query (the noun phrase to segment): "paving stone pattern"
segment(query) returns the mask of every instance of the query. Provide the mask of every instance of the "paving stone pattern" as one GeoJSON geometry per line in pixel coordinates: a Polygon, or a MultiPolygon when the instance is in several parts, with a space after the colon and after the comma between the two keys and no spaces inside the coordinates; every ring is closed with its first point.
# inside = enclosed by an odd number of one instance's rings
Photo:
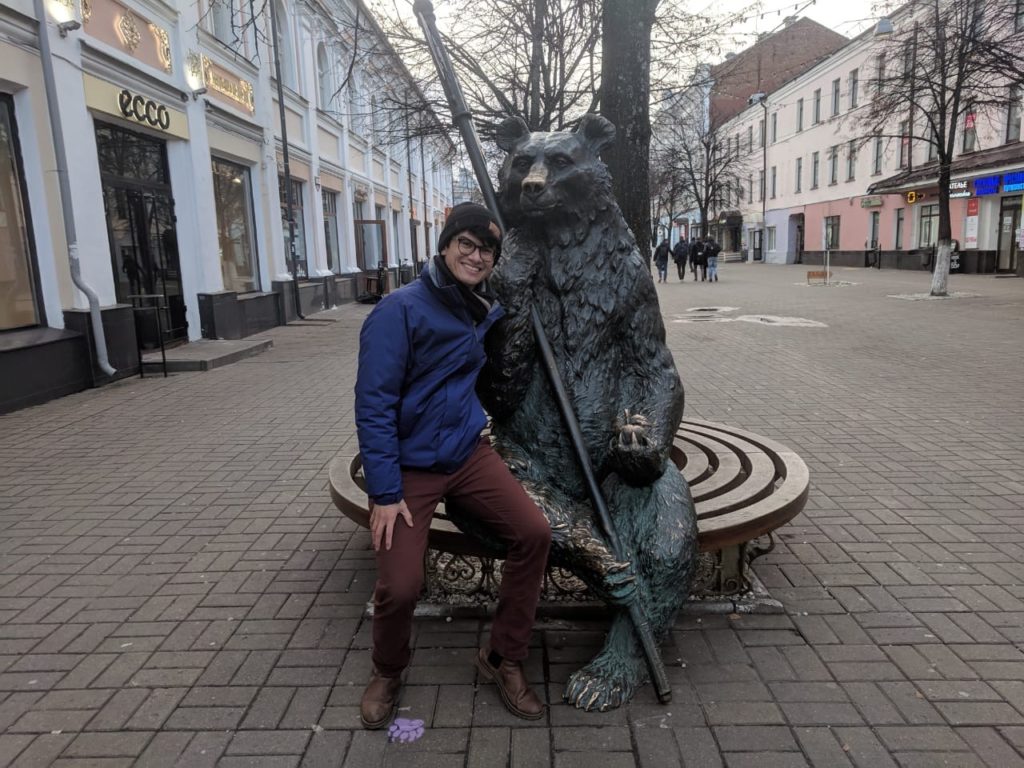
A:
{"type": "Polygon", "coordinates": [[[807,511],[780,532],[776,549],[757,563],[758,575],[787,609],[781,616],[686,616],[664,647],[675,699],[663,708],[647,688],[626,708],[603,714],[584,714],[559,703],[563,682],[600,644],[601,625],[553,620],[537,628],[528,673],[553,703],[545,719],[529,724],[506,714],[492,685],[479,685],[471,661],[487,625],[476,620],[420,620],[401,716],[426,722],[421,740],[400,746],[359,728],[357,706],[369,667],[369,623],[361,617],[375,577],[369,537],[334,510],[325,488],[326,466],[338,454],[353,451],[352,392],[358,329],[369,308],[350,304],[319,316],[337,322],[275,329],[271,351],[210,372],[131,380],[0,417],[0,766],[459,767],[858,766],[1024,766],[1024,360],[1024,283],[1018,280],[954,275],[951,287],[977,297],[915,303],[886,297],[927,290],[927,274],[836,269],[846,287],[806,286],[804,268],[725,264],[719,282],[658,285],[673,351],[687,388],[687,413],[772,436],[800,452],[813,472],[807,511]],[[800,317],[827,323],[825,328],[784,327],[743,322],[682,322],[689,308],[728,305],[740,313],[800,317]]]}

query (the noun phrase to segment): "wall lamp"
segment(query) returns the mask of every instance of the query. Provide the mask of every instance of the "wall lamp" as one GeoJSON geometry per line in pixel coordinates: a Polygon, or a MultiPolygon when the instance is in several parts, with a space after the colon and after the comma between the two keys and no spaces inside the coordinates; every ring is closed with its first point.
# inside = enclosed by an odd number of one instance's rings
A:
{"type": "Polygon", "coordinates": [[[62,38],[66,38],[69,32],[77,31],[81,28],[81,24],[78,20],[72,19],[61,22],[56,25],[60,35],[62,38]]]}
{"type": "Polygon", "coordinates": [[[207,93],[208,89],[205,87],[201,87],[192,91],[192,96],[193,100],[198,100],[199,97],[207,93]]]}

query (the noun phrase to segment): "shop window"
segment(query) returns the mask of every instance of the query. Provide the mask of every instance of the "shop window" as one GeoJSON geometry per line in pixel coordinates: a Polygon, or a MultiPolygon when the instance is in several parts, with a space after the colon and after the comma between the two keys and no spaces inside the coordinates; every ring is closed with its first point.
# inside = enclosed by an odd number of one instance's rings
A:
{"type": "Polygon", "coordinates": [[[1010,88],[1007,119],[1006,143],[1016,142],[1021,139],[1022,115],[1022,104],[1021,106],[1022,92],[1020,86],[1014,86],[1010,88]]]}
{"type": "MultiPolygon", "coordinates": [[[[307,278],[307,261],[306,238],[304,226],[303,183],[291,178],[292,203],[294,226],[294,268],[299,278],[307,278]]],[[[287,199],[284,176],[279,176],[279,191],[283,233],[284,251],[289,271],[292,269],[290,247],[290,232],[287,211],[287,199]]]]}
{"type": "Polygon", "coordinates": [[[824,218],[825,228],[825,248],[828,250],[838,250],[840,242],[840,216],[829,216],[824,218]]]}
{"type": "Polygon", "coordinates": [[[795,165],[795,193],[799,194],[802,190],[802,168],[803,162],[802,157],[797,157],[795,165]]]}
{"type": "Polygon", "coordinates": [[[34,275],[32,245],[18,143],[15,127],[12,101],[9,96],[0,94],[0,331],[36,325],[40,322],[38,299],[34,275]]]}
{"type": "Polygon", "coordinates": [[[776,226],[772,226],[767,228],[766,240],[767,246],[768,251],[776,251],[776,226]]]}
{"type": "Polygon", "coordinates": [[[858,106],[859,88],[859,69],[855,68],[849,73],[849,106],[851,110],[858,106]]]}
{"type": "Polygon", "coordinates": [[[905,208],[898,208],[895,212],[895,228],[894,247],[897,251],[903,249],[905,225],[905,208]]]}
{"type": "Polygon", "coordinates": [[[322,201],[326,254],[329,269],[336,273],[340,271],[340,255],[337,207],[338,194],[324,190],[322,194],[322,201]]]}
{"type": "Polygon", "coordinates": [[[212,158],[212,171],[221,266],[225,290],[245,293],[259,290],[259,282],[254,233],[250,170],[246,167],[217,158],[212,158]]]}
{"type": "Polygon", "coordinates": [[[872,211],[869,215],[869,237],[867,245],[871,250],[879,247],[880,211],[872,211]]]}
{"type": "Polygon", "coordinates": [[[934,246],[937,241],[938,217],[939,216],[937,203],[921,206],[920,213],[920,222],[918,244],[918,248],[928,248],[934,246]]]}

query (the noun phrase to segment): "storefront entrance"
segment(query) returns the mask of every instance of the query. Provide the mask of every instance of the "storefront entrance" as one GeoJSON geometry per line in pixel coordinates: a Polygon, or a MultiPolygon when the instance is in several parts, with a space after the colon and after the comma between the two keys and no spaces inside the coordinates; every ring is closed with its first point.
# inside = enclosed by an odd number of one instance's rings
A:
{"type": "Polygon", "coordinates": [[[172,196],[164,141],[111,125],[96,123],[96,137],[117,300],[122,303],[157,308],[160,314],[159,332],[155,312],[139,313],[140,342],[145,349],[159,346],[161,331],[165,342],[187,339],[186,309],[183,294],[172,196]]]}
{"type": "Polygon", "coordinates": [[[999,220],[998,245],[996,268],[996,272],[1017,272],[1019,252],[1018,243],[1019,232],[1021,225],[1021,196],[1004,197],[1001,201],[999,220]]]}

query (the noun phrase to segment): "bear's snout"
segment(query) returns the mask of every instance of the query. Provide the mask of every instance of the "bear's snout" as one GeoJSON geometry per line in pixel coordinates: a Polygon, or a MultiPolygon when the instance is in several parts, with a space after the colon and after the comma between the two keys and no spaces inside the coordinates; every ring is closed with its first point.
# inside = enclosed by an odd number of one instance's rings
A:
{"type": "Polygon", "coordinates": [[[531,197],[535,198],[544,192],[547,185],[547,170],[542,166],[532,168],[530,172],[524,179],[522,183],[522,189],[523,193],[531,197]]]}

